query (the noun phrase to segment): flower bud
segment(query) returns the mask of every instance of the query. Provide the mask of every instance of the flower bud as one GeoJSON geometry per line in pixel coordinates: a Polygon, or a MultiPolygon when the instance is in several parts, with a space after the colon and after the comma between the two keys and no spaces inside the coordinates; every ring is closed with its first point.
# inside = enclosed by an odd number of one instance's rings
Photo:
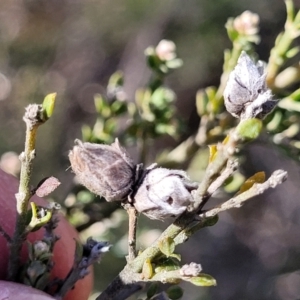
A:
{"type": "Polygon", "coordinates": [[[184,171],[176,170],[171,170],[162,168],[151,169],[146,175],[143,181],[139,187],[134,197],[134,205],[137,210],[152,219],[158,219],[162,220],[171,217],[179,216],[181,214],[190,206],[193,201],[191,191],[197,188],[197,184],[191,182],[184,171]]]}
{"type": "Polygon", "coordinates": [[[181,267],[180,271],[180,275],[183,276],[193,277],[197,276],[201,273],[202,269],[202,266],[193,262],[189,263],[191,264],[186,264],[181,267]]]}
{"type": "Polygon", "coordinates": [[[127,153],[125,149],[121,147],[117,139],[112,145],[104,145],[88,143],[83,143],[77,139],[77,144],[69,154],[69,158],[71,163],[72,168],[78,178],[78,181],[91,191],[98,195],[103,196],[108,201],[123,201],[132,191],[132,187],[135,181],[136,166],[127,153]]]}
{"type": "Polygon", "coordinates": [[[173,41],[167,40],[161,40],[155,49],[155,51],[158,57],[163,61],[168,61],[176,58],[176,46],[173,41]]]}
{"type": "Polygon", "coordinates": [[[273,98],[271,91],[266,84],[266,74],[264,71],[264,67],[262,62],[254,63],[247,54],[243,50],[238,60],[236,67],[230,74],[224,93],[224,100],[227,111],[235,117],[243,119],[258,118],[262,119],[273,110],[277,103],[273,98]]]}
{"type": "Polygon", "coordinates": [[[253,13],[249,11],[245,11],[239,16],[234,19],[233,24],[234,28],[239,34],[246,35],[253,35],[258,33],[259,27],[259,16],[255,13],[253,13]]]}

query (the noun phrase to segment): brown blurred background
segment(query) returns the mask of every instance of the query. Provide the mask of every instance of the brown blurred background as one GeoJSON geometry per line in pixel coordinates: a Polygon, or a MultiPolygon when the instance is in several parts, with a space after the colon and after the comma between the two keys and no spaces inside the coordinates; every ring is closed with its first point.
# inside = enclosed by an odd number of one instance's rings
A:
{"type": "MultiPolygon", "coordinates": [[[[94,93],[103,93],[109,77],[117,68],[125,72],[125,90],[129,98],[133,99],[136,88],[144,85],[150,75],[145,63],[144,52],[146,47],[157,44],[163,38],[172,40],[176,43],[178,56],[183,59],[184,65],[167,79],[167,85],[174,89],[178,97],[177,104],[179,115],[187,124],[186,136],[196,131],[199,121],[195,109],[195,94],[198,89],[211,85],[218,85],[222,69],[223,51],[230,46],[224,25],[229,17],[234,17],[248,9],[260,15],[262,40],[257,49],[260,58],[266,60],[275,38],[282,28],[285,20],[285,6],[282,0],[235,1],[231,0],[163,0],[93,0],[0,0],[0,155],[8,151],[22,152],[25,128],[22,118],[25,105],[34,102],[41,103],[46,93],[58,92],[57,105],[52,119],[39,130],[34,183],[42,177],[53,175],[61,180],[62,184],[56,200],[63,202],[73,182],[73,176],[67,169],[69,165],[67,155],[75,138],[81,138],[81,127],[84,123],[93,125],[96,117],[93,98],[94,93]]],[[[201,231],[186,244],[180,247],[184,262],[196,261],[202,264],[204,271],[217,278],[218,286],[211,288],[197,288],[190,285],[183,285],[185,289],[184,300],[223,299],[280,299],[287,300],[300,299],[300,207],[298,185],[299,179],[299,164],[285,156],[262,139],[246,148],[244,152],[244,173],[250,175],[257,171],[266,170],[268,174],[276,168],[289,169],[289,180],[282,186],[247,204],[241,209],[222,214],[216,226],[201,231]]],[[[101,290],[117,273],[124,261],[115,249],[97,268],[95,290],[101,290]]],[[[143,234],[158,233],[148,228],[164,228],[166,224],[145,221],[143,234]]],[[[126,226],[126,218],[122,214],[109,222],[126,226]]],[[[115,237],[115,244],[123,242],[118,240],[117,227],[110,234],[115,237]]],[[[300,8],[298,0],[294,3],[300,8]]]]}

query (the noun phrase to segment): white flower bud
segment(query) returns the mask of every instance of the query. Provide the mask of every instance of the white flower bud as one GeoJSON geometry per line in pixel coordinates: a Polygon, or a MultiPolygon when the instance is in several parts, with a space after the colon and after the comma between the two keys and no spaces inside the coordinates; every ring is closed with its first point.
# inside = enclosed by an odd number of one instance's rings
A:
{"type": "Polygon", "coordinates": [[[190,206],[193,201],[191,191],[197,188],[197,184],[191,182],[184,171],[176,170],[171,170],[163,168],[157,168],[149,171],[137,191],[134,197],[134,205],[137,210],[152,219],[158,219],[162,220],[171,217],[179,216],[181,214],[190,206]]]}
{"type": "Polygon", "coordinates": [[[201,272],[202,270],[202,266],[199,264],[192,262],[193,263],[183,265],[180,270],[180,274],[181,276],[192,277],[198,276],[201,272]]]}
{"type": "Polygon", "coordinates": [[[277,103],[273,98],[271,91],[266,84],[266,74],[264,71],[264,67],[262,62],[255,64],[247,54],[243,50],[238,60],[236,67],[230,74],[224,93],[224,100],[227,111],[237,118],[245,119],[256,118],[263,118],[274,109],[277,103]]]}
{"type": "Polygon", "coordinates": [[[176,46],[174,43],[174,42],[167,40],[161,40],[155,49],[155,51],[158,57],[163,61],[168,61],[173,59],[176,58],[176,46]]]}
{"type": "Polygon", "coordinates": [[[259,17],[257,14],[247,10],[248,11],[243,12],[240,16],[236,17],[233,22],[234,29],[239,33],[245,35],[254,35],[258,33],[259,27],[259,17]]]}
{"type": "Polygon", "coordinates": [[[42,241],[37,241],[35,242],[34,242],[33,246],[35,257],[38,257],[46,253],[49,253],[50,249],[50,247],[46,242],[42,241]]]}

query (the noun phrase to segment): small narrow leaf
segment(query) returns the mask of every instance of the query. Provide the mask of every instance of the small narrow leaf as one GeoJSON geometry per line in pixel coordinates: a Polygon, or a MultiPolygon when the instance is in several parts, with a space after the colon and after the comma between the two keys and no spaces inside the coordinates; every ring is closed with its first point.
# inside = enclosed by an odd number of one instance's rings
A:
{"type": "Polygon", "coordinates": [[[80,262],[81,258],[82,260],[83,252],[83,247],[82,242],[81,244],[78,240],[74,239],[75,243],[75,256],[74,261],[76,262],[80,262]]]}
{"type": "Polygon", "coordinates": [[[145,279],[150,279],[153,275],[153,269],[150,258],[146,259],[143,265],[142,272],[142,277],[145,279]]]}
{"type": "Polygon", "coordinates": [[[204,227],[214,226],[218,221],[219,219],[218,215],[208,218],[207,217],[204,221],[203,226],[204,227]]]}
{"type": "Polygon", "coordinates": [[[173,253],[169,256],[172,257],[178,260],[179,261],[181,261],[181,255],[179,254],[173,253]]]}
{"type": "Polygon", "coordinates": [[[216,157],[217,149],[217,145],[211,145],[207,146],[209,147],[209,163],[211,163],[214,159],[216,157]]]}
{"type": "Polygon", "coordinates": [[[182,279],[188,281],[197,286],[206,286],[204,287],[212,286],[216,286],[217,284],[215,279],[211,276],[207,274],[202,273],[198,276],[189,278],[184,278],[182,279]]]}
{"type": "Polygon", "coordinates": [[[300,47],[294,47],[292,48],[286,52],[285,56],[288,58],[292,58],[298,54],[300,50],[300,47]]]}
{"type": "Polygon", "coordinates": [[[265,182],[265,172],[258,172],[246,180],[240,188],[240,189],[237,194],[237,195],[242,193],[248,190],[256,183],[261,183],[265,182]]]}
{"type": "Polygon", "coordinates": [[[159,243],[159,248],[162,253],[168,257],[172,255],[174,253],[175,247],[175,243],[173,239],[169,237],[163,240],[159,243]]]}
{"type": "Polygon", "coordinates": [[[157,263],[157,265],[154,270],[156,274],[157,273],[171,271],[177,270],[180,269],[180,265],[179,265],[178,261],[172,258],[169,258],[164,261],[157,263]]]}
{"type": "Polygon", "coordinates": [[[124,75],[122,71],[115,71],[117,72],[113,73],[109,79],[108,88],[116,88],[122,86],[123,86],[124,82],[124,75]]]}
{"type": "Polygon", "coordinates": [[[56,98],[57,93],[51,93],[53,94],[48,94],[44,99],[42,106],[43,108],[44,119],[47,120],[52,116],[54,109],[56,98]]]}
{"type": "Polygon", "coordinates": [[[199,90],[196,95],[196,104],[197,112],[200,117],[204,115],[208,114],[208,106],[209,100],[207,95],[205,91],[206,90],[199,90]]]}
{"type": "Polygon", "coordinates": [[[261,131],[262,127],[262,121],[258,119],[254,118],[252,119],[248,119],[243,121],[237,126],[236,131],[240,138],[248,140],[251,140],[256,139],[259,135],[261,131]]]}
{"type": "Polygon", "coordinates": [[[174,69],[179,68],[183,65],[183,61],[181,59],[177,58],[172,60],[166,61],[166,66],[170,69],[174,69]]]}
{"type": "Polygon", "coordinates": [[[28,213],[28,216],[31,215],[31,219],[29,223],[26,228],[27,233],[28,232],[32,232],[35,231],[39,229],[43,226],[49,222],[52,216],[52,211],[46,208],[37,206],[34,202],[31,202],[31,213],[32,214],[28,213]]]}

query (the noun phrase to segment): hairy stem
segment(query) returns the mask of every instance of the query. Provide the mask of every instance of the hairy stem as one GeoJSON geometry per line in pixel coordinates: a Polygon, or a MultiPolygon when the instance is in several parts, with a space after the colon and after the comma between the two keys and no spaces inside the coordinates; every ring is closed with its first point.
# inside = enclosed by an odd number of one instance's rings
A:
{"type": "Polygon", "coordinates": [[[26,124],[26,135],[24,152],[22,152],[20,156],[21,164],[21,170],[19,188],[16,196],[17,206],[16,204],[17,211],[17,215],[15,229],[10,246],[10,255],[8,265],[8,280],[15,281],[19,271],[20,259],[20,253],[24,239],[26,238],[26,223],[28,204],[31,197],[30,181],[32,173],[32,164],[35,157],[35,147],[37,128],[42,122],[41,118],[42,114],[42,107],[38,105],[29,105],[26,109],[24,120],[26,124]]]}

